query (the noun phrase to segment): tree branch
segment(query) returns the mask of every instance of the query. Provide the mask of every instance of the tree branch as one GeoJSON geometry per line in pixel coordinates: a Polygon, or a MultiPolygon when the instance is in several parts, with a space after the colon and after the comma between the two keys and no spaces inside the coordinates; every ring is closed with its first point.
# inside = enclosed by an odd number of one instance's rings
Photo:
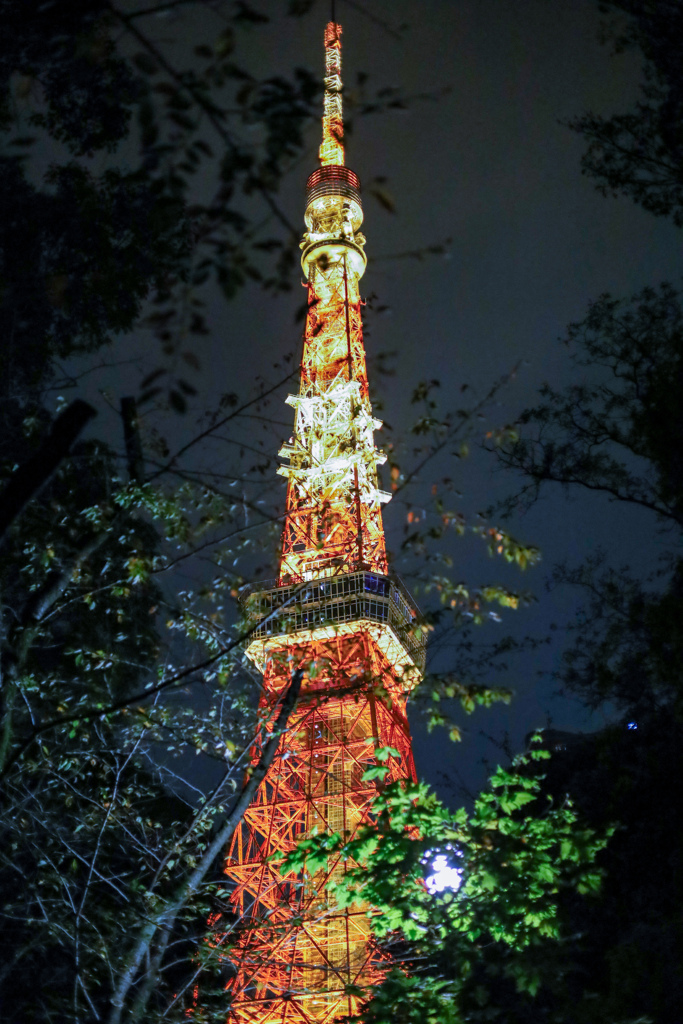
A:
{"type": "MultiPolygon", "coordinates": [[[[185,91],[190,95],[199,108],[203,111],[222,140],[234,153],[239,149],[219,117],[220,111],[203,96],[201,92],[179,74],[162,53],[133,23],[130,16],[118,10],[110,1],[105,4],[111,12],[151,55],[156,59],[167,74],[185,91]]],[[[254,186],[262,196],[272,212],[294,238],[298,238],[298,231],[278,206],[270,192],[261,182],[255,181],[254,186]]]]}
{"type": "MultiPolygon", "coordinates": [[[[235,805],[223,825],[207,848],[200,862],[187,879],[182,882],[169,902],[150,920],[145,923],[133,950],[130,955],[112,1000],[112,1008],[108,1024],[121,1024],[123,1010],[129,993],[135,982],[143,958],[149,954],[156,936],[161,933],[160,945],[165,946],[178,914],[192,897],[197,893],[214,861],[226,847],[269,769],[298,698],[304,673],[304,669],[297,669],[292,675],[291,681],[283,696],[277,720],[264,746],[257,765],[243,787],[235,805]]],[[[127,1024],[134,1024],[144,1013],[153,985],[147,984],[142,997],[136,1001],[134,1016],[126,1015],[127,1024]]]]}
{"type": "Polygon", "coordinates": [[[30,500],[34,498],[46,484],[86,425],[96,414],[95,409],[85,401],[77,399],[68,406],[55,420],[47,437],[36,454],[21,465],[12,476],[0,496],[0,544],[8,530],[30,500]]]}
{"type": "Polygon", "coordinates": [[[102,707],[82,708],[49,720],[35,727],[30,734],[19,744],[0,771],[0,785],[13,766],[41,735],[58,727],[77,721],[86,721],[103,718],[132,705],[140,703],[199,672],[211,667],[221,658],[242,644],[262,625],[277,615],[296,598],[299,591],[297,588],[288,600],[257,622],[247,631],[213,655],[201,662],[184,668],[158,683],[143,690],[102,707]]]}

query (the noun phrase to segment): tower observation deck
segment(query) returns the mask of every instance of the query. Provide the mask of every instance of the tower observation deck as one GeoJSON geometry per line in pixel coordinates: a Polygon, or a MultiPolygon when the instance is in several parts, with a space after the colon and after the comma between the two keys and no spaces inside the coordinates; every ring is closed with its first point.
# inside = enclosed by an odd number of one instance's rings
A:
{"type": "MultiPolygon", "coordinates": [[[[278,471],[288,479],[285,522],[278,579],[252,586],[242,595],[252,628],[246,654],[264,674],[260,710],[264,722],[273,716],[295,670],[304,672],[299,701],[271,766],[228,851],[224,870],[232,885],[232,904],[240,922],[238,941],[224,953],[232,965],[228,991],[228,1021],[242,1024],[322,1024],[359,1009],[358,991],[379,980],[391,963],[372,940],[368,908],[339,909],[325,884],[342,878],[346,865],[332,856],[324,868],[298,875],[281,871],[282,858],[314,830],[352,835],[370,819],[378,784],[363,777],[377,762],[376,749],[392,747],[385,783],[415,777],[405,700],[424,669],[425,640],[414,601],[387,564],[381,509],[390,496],[377,487],[377,467],[386,458],[374,444],[374,431],[382,424],[373,418],[368,391],[359,284],[366,267],[360,180],[344,163],[341,70],[341,25],[331,21],[325,28],[325,94],[320,167],[308,177],[301,262],[308,293],[299,392],[286,400],[294,408],[294,432],[279,454],[287,461],[278,471]]],[[[259,761],[259,743],[252,750],[252,763],[259,761]]],[[[220,920],[215,920],[214,935],[220,935],[220,920]]]]}

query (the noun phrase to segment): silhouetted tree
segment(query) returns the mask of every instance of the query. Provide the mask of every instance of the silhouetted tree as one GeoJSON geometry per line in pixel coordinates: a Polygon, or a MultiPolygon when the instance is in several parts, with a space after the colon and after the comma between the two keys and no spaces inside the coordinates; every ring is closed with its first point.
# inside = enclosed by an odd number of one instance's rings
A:
{"type": "Polygon", "coordinates": [[[683,225],[683,88],[680,71],[680,56],[683,45],[683,4],[678,0],[604,0],[599,5],[603,12],[612,16],[604,25],[604,39],[613,45],[615,52],[636,48],[643,57],[643,82],[640,99],[632,110],[607,117],[589,113],[569,121],[569,126],[587,138],[589,145],[582,161],[583,173],[596,179],[598,189],[605,195],[626,195],[655,215],[671,217],[677,226],[683,225]]]}

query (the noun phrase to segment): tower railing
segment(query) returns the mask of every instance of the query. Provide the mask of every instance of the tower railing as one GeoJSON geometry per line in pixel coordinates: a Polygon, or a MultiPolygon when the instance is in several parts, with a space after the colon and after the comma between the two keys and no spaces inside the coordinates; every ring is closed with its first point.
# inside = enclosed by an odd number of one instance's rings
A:
{"type": "Polygon", "coordinates": [[[240,600],[251,623],[264,621],[250,632],[250,642],[290,635],[294,633],[365,621],[390,627],[413,664],[422,672],[425,664],[427,635],[417,606],[398,574],[391,572],[387,575],[363,570],[284,586],[278,585],[277,579],[270,579],[249,585],[241,591],[240,600]]]}

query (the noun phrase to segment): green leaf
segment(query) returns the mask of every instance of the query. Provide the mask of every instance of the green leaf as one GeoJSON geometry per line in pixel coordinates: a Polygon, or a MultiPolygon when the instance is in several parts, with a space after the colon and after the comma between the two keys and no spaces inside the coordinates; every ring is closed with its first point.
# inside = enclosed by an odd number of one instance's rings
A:
{"type": "Polygon", "coordinates": [[[390,757],[398,758],[400,755],[399,751],[390,746],[376,748],[374,752],[376,758],[380,761],[386,761],[390,757]]]}

